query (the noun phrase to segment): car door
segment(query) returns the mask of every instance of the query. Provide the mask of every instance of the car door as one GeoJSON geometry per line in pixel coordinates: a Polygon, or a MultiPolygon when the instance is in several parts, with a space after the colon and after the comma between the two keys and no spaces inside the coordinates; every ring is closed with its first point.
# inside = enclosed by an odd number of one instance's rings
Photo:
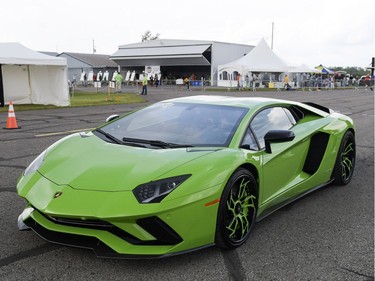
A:
{"type": "Polygon", "coordinates": [[[269,107],[257,113],[250,123],[250,128],[253,132],[261,153],[262,164],[261,183],[262,187],[259,194],[259,202],[262,206],[264,204],[275,205],[287,199],[286,191],[305,179],[302,171],[309,144],[308,138],[300,135],[304,132],[293,127],[297,124],[289,109],[282,107],[269,107]],[[290,141],[271,144],[272,150],[271,154],[265,151],[265,143],[264,136],[271,130],[292,130],[296,129],[296,138],[290,141]]]}

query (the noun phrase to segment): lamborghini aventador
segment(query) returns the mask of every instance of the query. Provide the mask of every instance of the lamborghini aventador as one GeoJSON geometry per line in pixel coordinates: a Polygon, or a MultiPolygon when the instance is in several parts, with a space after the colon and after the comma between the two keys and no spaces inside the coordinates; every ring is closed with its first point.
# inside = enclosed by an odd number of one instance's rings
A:
{"type": "Polygon", "coordinates": [[[276,210],[310,192],[327,185],[346,185],[352,179],[355,163],[355,128],[351,118],[320,105],[265,98],[245,98],[214,96],[192,96],[163,101],[123,116],[116,116],[96,129],[67,136],[46,149],[24,171],[17,184],[18,195],[26,200],[26,207],[19,217],[18,224],[20,229],[31,229],[47,241],[60,244],[93,249],[97,256],[134,258],[163,257],[199,249],[213,245],[228,249],[240,246],[248,239],[255,222],[276,210]]]}

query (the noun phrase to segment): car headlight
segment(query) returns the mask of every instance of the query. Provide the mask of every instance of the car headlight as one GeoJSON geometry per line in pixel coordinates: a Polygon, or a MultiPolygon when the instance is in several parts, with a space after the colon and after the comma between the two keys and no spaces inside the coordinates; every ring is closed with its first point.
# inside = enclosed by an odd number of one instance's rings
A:
{"type": "Polygon", "coordinates": [[[37,157],[34,160],[25,170],[24,172],[24,176],[28,175],[29,174],[34,172],[39,169],[39,168],[42,164],[46,153],[46,150],[45,150],[37,157]]]}
{"type": "Polygon", "coordinates": [[[170,193],[180,185],[187,179],[192,175],[184,175],[151,182],[139,185],[133,190],[133,194],[134,194],[139,203],[158,203],[170,193]]]}

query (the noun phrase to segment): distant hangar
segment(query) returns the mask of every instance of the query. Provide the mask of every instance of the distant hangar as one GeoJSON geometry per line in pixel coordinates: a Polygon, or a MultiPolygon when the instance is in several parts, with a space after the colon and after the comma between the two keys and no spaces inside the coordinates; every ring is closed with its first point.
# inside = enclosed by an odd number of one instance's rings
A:
{"type": "Polygon", "coordinates": [[[110,56],[110,59],[117,63],[121,68],[121,72],[135,71],[138,76],[148,66],[156,66],[160,67],[162,79],[176,79],[185,77],[189,77],[193,74],[199,79],[203,78],[213,85],[217,85],[217,71],[218,65],[224,64],[237,59],[249,53],[255,47],[249,45],[219,42],[213,41],[187,40],[167,39],[159,39],[119,46],[117,52],[110,56]]]}

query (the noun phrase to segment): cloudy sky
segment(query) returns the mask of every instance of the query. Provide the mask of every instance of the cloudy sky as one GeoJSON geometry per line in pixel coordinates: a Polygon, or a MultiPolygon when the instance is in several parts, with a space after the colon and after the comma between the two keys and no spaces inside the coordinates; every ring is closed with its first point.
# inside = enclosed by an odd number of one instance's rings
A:
{"type": "Polygon", "coordinates": [[[153,34],[159,33],[161,39],[180,39],[207,40],[255,45],[263,38],[271,47],[272,35],[272,23],[274,23],[273,49],[279,56],[290,64],[298,65],[304,63],[311,67],[321,64],[328,66],[368,66],[375,55],[374,31],[375,27],[374,13],[375,9],[375,1],[371,0],[352,1],[346,0],[317,0],[313,1],[293,0],[236,0],[192,0],[188,1],[160,0],[123,1],[73,0],[56,1],[38,0],[8,0],[2,1],[0,13],[0,42],[18,42],[36,51],[70,52],[92,53],[93,41],[98,54],[112,54],[117,51],[119,45],[141,42],[141,37],[148,29],[153,34]]]}

